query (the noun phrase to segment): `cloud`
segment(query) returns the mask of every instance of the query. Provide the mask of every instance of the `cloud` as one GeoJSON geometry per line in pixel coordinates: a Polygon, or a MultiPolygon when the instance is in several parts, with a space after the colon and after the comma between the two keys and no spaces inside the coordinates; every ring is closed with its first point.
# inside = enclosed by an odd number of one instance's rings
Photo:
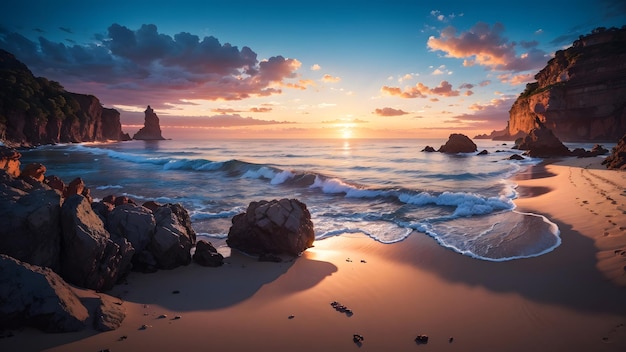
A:
{"type": "Polygon", "coordinates": [[[535,75],[533,74],[527,73],[525,74],[519,74],[515,75],[511,74],[506,74],[498,75],[498,77],[497,77],[501,82],[510,84],[511,85],[516,85],[525,84],[531,82],[532,82],[536,79],[534,79],[535,75]]]}
{"type": "Polygon", "coordinates": [[[534,46],[532,42],[520,45],[523,49],[526,45],[527,51],[518,56],[516,52],[518,44],[510,41],[503,36],[505,28],[501,23],[495,23],[492,28],[487,23],[479,22],[469,30],[458,34],[454,27],[448,27],[442,30],[439,37],[432,36],[427,40],[427,45],[431,50],[444,52],[447,57],[464,59],[464,66],[480,65],[495,71],[508,71],[517,72],[538,69],[545,66],[547,54],[534,46]]]}
{"type": "Polygon", "coordinates": [[[381,90],[384,94],[401,97],[402,98],[426,98],[430,94],[449,97],[455,96],[459,96],[460,92],[453,89],[451,84],[445,80],[440,82],[439,86],[432,88],[430,88],[422,83],[418,83],[414,86],[403,89],[396,87],[383,86],[381,90]]]}
{"type": "Polygon", "coordinates": [[[182,32],[172,36],[160,33],[154,24],[146,24],[135,30],[114,23],[109,27],[106,35],[96,36],[100,41],[83,45],[68,45],[50,41],[41,35],[36,43],[17,33],[0,33],[0,47],[12,53],[35,73],[60,82],[67,89],[97,95],[104,104],[137,105],[153,104],[156,109],[161,102],[175,102],[182,99],[237,100],[282,93],[280,87],[307,88],[300,82],[289,86],[289,81],[296,78],[301,64],[298,60],[278,55],[259,61],[255,52],[247,46],[239,48],[228,43],[223,44],[213,36],[201,38],[190,33],[182,32]]]}
{"type": "Polygon", "coordinates": [[[485,104],[474,103],[468,108],[473,112],[455,116],[453,120],[466,122],[470,121],[473,122],[477,122],[491,126],[490,128],[501,129],[505,126],[509,119],[509,110],[516,98],[517,97],[504,97],[495,99],[485,104]]]}
{"type": "Polygon", "coordinates": [[[328,74],[325,74],[322,78],[321,80],[324,82],[329,83],[336,83],[342,80],[340,79],[342,78],[332,76],[328,74]]]}
{"type": "Polygon", "coordinates": [[[448,21],[453,19],[456,17],[461,17],[465,14],[462,13],[457,15],[458,14],[453,13],[449,15],[444,15],[441,11],[437,10],[432,10],[430,13],[431,16],[442,22],[448,22],[448,21]]]}
{"type": "Polygon", "coordinates": [[[459,86],[459,89],[471,89],[475,86],[473,84],[469,83],[464,83],[459,86]]]}
{"type": "Polygon", "coordinates": [[[400,116],[408,114],[408,112],[406,112],[400,109],[396,109],[388,107],[387,107],[380,109],[381,108],[374,109],[376,110],[372,113],[381,116],[400,116]]]}
{"type": "Polygon", "coordinates": [[[248,110],[251,112],[263,113],[272,111],[274,109],[267,107],[253,107],[248,110]]]}
{"type": "Polygon", "coordinates": [[[356,119],[347,119],[349,120],[343,119],[337,119],[333,120],[329,120],[320,122],[323,124],[348,124],[352,123],[353,124],[359,124],[368,123],[370,122],[366,120],[356,119]]]}
{"type": "Polygon", "coordinates": [[[321,66],[319,64],[315,64],[311,66],[310,69],[310,70],[315,71],[321,70],[321,66]]]}
{"type": "Polygon", "coordinates": [[[478,83],[480,84],[477,84],[481,87],[484,87],[490,85],[492,83],[491,80],[484,80],[478,83]]]}

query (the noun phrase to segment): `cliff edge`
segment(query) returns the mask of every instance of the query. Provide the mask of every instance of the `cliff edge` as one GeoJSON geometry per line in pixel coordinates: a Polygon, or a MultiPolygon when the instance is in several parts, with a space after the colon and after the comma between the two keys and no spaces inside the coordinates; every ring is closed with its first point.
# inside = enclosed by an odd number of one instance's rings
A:
{"type": "Polygon", "coordinates": [[[58,83],[42,77],[35,77],[25,64],[21,62],[8,52],[0,49],[0,140],[9,145],[20,146],[28,146],[59,143],[70,143],[115,140],[127,140],[131,138],[121,130],[120,114],[117,110],[104,108],[96,96],[68,92],[58,83]]]}
{"type": "Polygon", "coordinates": [[[615,141],[626,133],[626,25],[620,29],[614,28],[597,28],[591,34],[580,37],[569,49],[557,51],[554,58],[550,60],[545,68],[535,75],[536,82],[529,83],[510,109],[510,118],[503,135],[493,139],[512,140],[527,135],[536,125],[535,120],[539,119],[547,127],[562,141],[615,141]]]}

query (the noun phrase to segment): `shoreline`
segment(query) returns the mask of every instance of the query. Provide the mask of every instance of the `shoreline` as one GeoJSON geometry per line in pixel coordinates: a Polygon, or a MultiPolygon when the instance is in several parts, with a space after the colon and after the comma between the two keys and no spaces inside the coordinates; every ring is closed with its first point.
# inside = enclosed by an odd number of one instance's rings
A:
{"type": "Polygon", "coordinates": [[[516,211],[541,214],[559,226],[562,243],[552,251],[537,257],[501,262],[474,259],[445,248],[429,235],[414,232],[401,242],[390,244],[379,243],[363,234],[350,234],[319,240],[299,258],[291,262],[263,263],[232,250],[222,268],[206,268],[195,265],[149,274],[131,273],[127,281],[107,293],[122,299],[128,314],[121,327],[112,332],[96,333],[90,329],[77,333],[45,334],[33,329],[14,332],[16,336],[0,339],[0,350],[45,351],[120,351],[185,349],[191,351],[213,348],[228,351],[254,350],[289,351],[355,350],[364,351],[412,351],[425,348],[435,351],[501,350],[506,351],[622,351],[626,349],[626,254],[626,230],[626,173],[602,169],[599,158],[584,159],[569,158],[546,163],[515,178],[520,196],[515,200],[516,211]],[[329,304],[335,300],[354,311],[352,316],[337,311],[329,304]],[[428,345],[418,346],[414,340],[418,334],[429,335],[428,345]],[[365,338],[359,348],[352,340],[353,333],[365,338]]]}

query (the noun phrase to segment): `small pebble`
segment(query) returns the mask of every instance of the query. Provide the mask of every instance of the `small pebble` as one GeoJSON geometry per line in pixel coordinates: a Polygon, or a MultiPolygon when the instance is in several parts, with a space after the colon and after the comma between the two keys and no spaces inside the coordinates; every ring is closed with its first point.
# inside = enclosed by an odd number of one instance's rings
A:
{"type": "Polygon", "coordinates": [[[293,315],[289,315],[288,319],[293,319],[296,317],[293,315]]]}
{"type": "Polygon", "coordinates": [[[161,315],[156,319],[163,319],[167,318],[167,315],[163,314],[161,315]]]}
{"type": "Polygon", "coordinates": [[[146,330],[148,327],[148,325],[144,324],[140,327],[139,331],[140,330],[146,330]]]}
{"type": "Polygon", "coordinates": [[[367,263],[366,260],[362,259],[361,258],[361,263],[367,263]]]}
{"type": "Polygon", "coordinates": [[[179,290],[176,290],[172,291],[172,294],[178,294],[181,292],[179,290]]]}
{"type": "Polygon", "coordinates": [[[127,339],[128,337],[125,335],[121,336],[118,340],[118,341],[122,341],[127,339]]]}
{"type": "Polygon", "coordinates": [[[177,320],[181,319],[181,316],[178,315],[174,317],[173,320],[177,320]]]}

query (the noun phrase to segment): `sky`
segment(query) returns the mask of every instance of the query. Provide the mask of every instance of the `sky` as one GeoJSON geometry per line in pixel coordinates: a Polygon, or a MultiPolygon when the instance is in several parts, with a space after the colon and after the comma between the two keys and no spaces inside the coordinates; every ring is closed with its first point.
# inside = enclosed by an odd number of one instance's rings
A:
{"type": "Polygon", "coordinates": [[[471,136],[505,128],[509,110],[516,97],[557,52],[570,46],[574,40],[598,27],[621,27],[626,25],[626,4],[623,0],[481,1],[351,1],[238,1],[126,1],[111,0],[97,3],[69,0],[5,0],[0,3],[0,48],[12,53],[36,74],[58,82],[68,91],[96,95],[103,106],[120,110],[124,131],[134,133],[143,123],[144,111],[149,104],[159,116],[165,137],[182,136],[211,138],[441,138],[455,132],[471,136]]]}

